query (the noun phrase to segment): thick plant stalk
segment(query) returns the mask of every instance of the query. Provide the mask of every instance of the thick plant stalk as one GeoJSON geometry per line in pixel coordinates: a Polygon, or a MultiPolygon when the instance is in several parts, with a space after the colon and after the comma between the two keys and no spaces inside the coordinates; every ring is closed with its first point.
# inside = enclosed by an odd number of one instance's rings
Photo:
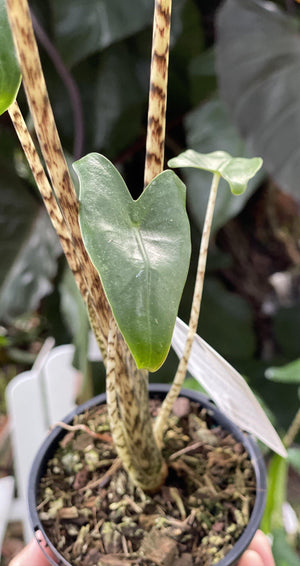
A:
{"type": "Polygon", "coordinates": [[[119,456],[125,468],[129,474],[133,482],[145,491],[156,491],[163,484],[167,474],[167,467],[157,446],[153,433],[148,400],[148,386],[147,371],[140,371],[137,379],[137,370],[132,357],[128,355],[125,347],[120,353],[116,348],[119,332],[115,321],[112,316],[109,334],[107,356],[107,401],[113,439],[119,456]]]}
{"type": "MultiPolygon", "coordinates": [[[[54,197],[58,202],[67,230],[75,249],[81,270],[85,276],[89,294],[84,297],[87,301],[91,323],[98,342],[107,346],[109,321],[112,317],[110,309],[103,290],[99,276],[89,258],[83,244],[78,221],[78,206],[75,192],[65,160],[49,100],[32,27],[27,0],[7,0],[7,9],[22,72],[25,90],[42,152],[48,170],[54,193],[54,197]]],[[[113,342],[113,352],[110,346],[110,365],[108,369],[108,388],[112,394],[116,387],[116,393],[108,396],[108,405],[112,404],[113,409],[108,408],[111,416],[111,426],[116,441],[117,449],[126,468],[135,483],[144,489],[157,489],[161,484],[166,474],[166,465],[163,461],[155,440],[149,412],[146,372],[137,370],[136,365],[120,333],[116,331],[113,342]]]]}
{"type": "MultiPolygon", "coordinates": [[[[127,356],[125,350],[122,354],[115,346],[118,340],[118,330],[112,317],[108,345],[107,368],[107,393],[108,407],[113,438],[119,455],[132,480],[143,489],[147,491],[155,491],[163,484],[167,473],[167,467],[162,457],[154,436],[149,410],[148,399],[148,381],[146,372],[139,372],[140,377],[136,380],[137,372],[136,367],[131,357],[127,356]]],[[[154,177],[163,170],[168,64],[171,8],[172,0],[156,0],[154,14],[151,70],[145,172],[144,185],[148,185],[154,177]]]]}
{"type": "MultiPolygon", "coordinates": [[[[81,235],[78,218],[78,206],[76,194],[64,156],[57,130],[45,83],[31,21],[27,0],[7,0],[7,11],[23,77],[23,83],[39,142],[56,198],[58,202],[69,234],[73,242],[80,265],[80,269],[84,272],[88,288],[88,292],[93,306],[98,323],[98,330],[102,336],[101,340],[103,344],[107,344],[110,309],[103,290],[99,276],[89,258],[84,246],[81,235]]],[[[87,300],[87,294],[83,298],[87,300]]]]}
{"type": "Polygon", "coordinates": [[[148,121],[146,148],[146,154],[144,184],[145,187],[151,182],[153,178],[163,171],[164,157],[165,129],[167,97],[168,66],[169,56],[170,27],[172,0],[156,0],[154,14],[152,52],[150,82],[149,98],[148,121]]]}
{"type": "Polygon", "coordinates": [[[213,177],[206,213],[201,241],[196,279],[189,324],[189,328],[184,351],[181,359],[173,382],[171,388],[162,405],[158,416],[155,423],[155,433],[158,444],[161,445],[166,423],[173,405],[179,394],[186,374],[188,362],[197,328],[203,291],[203,287],[211,228],[220,175],[216,172],[213,177]]]}
{"type": "MultiPolygon", "coordinates": [[[[167,468],[156,442],[150,417],[147,388],[148,384],[147,373],[136,369],[135,361],[129,356],[124,348],[116,348],[116,344],[119,343],[118,332],[115,322],[112,317],[108,344],[107,363],[107,398],[112,434],[120,458],[134,483],[147,491],[156,491],[163,483],[167,473],[167,468]]],[[[149,101],[147,140],[144,185],[148,185],[154,177],[163,170],[168,67],[170,27],[171,10],[172,0],[155,0],[151,69],[149,101]]]]}

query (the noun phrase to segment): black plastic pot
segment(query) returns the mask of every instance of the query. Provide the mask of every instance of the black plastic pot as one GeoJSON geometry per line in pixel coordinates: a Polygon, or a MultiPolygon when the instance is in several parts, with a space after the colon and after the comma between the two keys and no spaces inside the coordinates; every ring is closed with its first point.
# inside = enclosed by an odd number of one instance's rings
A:
{"type": "MultiPolygon", "coordinates": [[[[256,478],[256,498],[253,510],[248,524],[243,533],[235,545],[225,557],[214,566],[234,566],[251,541],[260,523],[264,510],[266,494],[266,471],[263,459],[256,442],[253,438],[242,433],[238,427],[213,405],[209,401],[205,396],[194,391],[183,389],[180,395],[198,403],[208,411],[213,420],[233,435],[237,441],[242,443],[250,455],[256,478]]],[[[41,542],[39,534],[40,532],[53,553],[55,560],[47,555],[42,545],[42,549],[50,563],[54,566],[70,566],[70,564],[53,545],[47,536],[40,520],[36,509],[37,503],[37,496],[40,480],[44,473],[49,459],[53,456],[57,448],[58,443],[67,432],[61,428],[57,426],[49,435],[42,445],[33,463],[30,475],[28,495],[29,514],[33,529],[39,543],[41,542]]],[[[92,407],[106,402],[106,395],[102,394],[90,400],[77,408],[64,419],[64,423],[72,423],[74,416],[92,407]]],[[[163,399],[169,390],[169,386],[164,384],[149,385],[149,393],[163,399]]]]}

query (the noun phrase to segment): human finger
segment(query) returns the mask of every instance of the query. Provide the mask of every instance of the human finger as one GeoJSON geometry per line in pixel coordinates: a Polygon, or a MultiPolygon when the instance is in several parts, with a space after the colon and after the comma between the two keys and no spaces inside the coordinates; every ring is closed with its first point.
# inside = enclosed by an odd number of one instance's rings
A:
{"type": "Polygon", "coordinates": [[[262,531],[258,530],[255,535],[249,546],[249,550],[253,550],[253,551],[257,552],[262,559],[264,566],[275,566],[275,564],[271,549],[268,538],[266,536],[262,531]]]}
{"type": "Polygon", "coordinates": [[[261,557],[258,553],[253,550],[247,550],[242,556],[242,557],[238,563],[238,566],[265,566],[263,561],[261,557]]]}
{"type": "Polygon", "coordinates": [[[39,545],[34,538],[27,546],[10,561],[9,566],[49,566],[49,562],[45,556],[39,545]]]}

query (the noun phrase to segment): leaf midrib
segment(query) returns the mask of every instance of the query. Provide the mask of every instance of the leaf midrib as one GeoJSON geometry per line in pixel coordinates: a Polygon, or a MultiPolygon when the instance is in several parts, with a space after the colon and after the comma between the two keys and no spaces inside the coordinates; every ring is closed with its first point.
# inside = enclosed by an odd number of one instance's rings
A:
{"type": "MultiPolygon", "coordinates": [[[[150,309],[150,302],[149,291],[150,287],[151,279],[150,263],[148,255],[143,239],[141,235],[140,228],[136,226],[133,226],[133,234],[142,257],[144,263],[145,275],[147,283],[147,290],[145,300],[146,315],[146,320],[148,333],[148,337],[151,339],[152,337],[150,319],[149,315],[150,309]]],[[[151,359],[152,353],[152,346],[150,354],[149,359],[151,359]]],[[[150,345],[152,342],[150,339],[150,345]]]]}

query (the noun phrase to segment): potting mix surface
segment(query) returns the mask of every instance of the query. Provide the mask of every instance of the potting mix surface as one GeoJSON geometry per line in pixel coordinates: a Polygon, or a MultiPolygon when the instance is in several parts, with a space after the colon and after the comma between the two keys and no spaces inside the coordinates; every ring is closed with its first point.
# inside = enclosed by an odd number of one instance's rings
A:
{"type": "MultiPolygon", "coordinates": [[[[242,444],[236,441],[231,434],[215,424],[205,409],[185,398],[179,398],[175,404],[164,439],[163,455],[168,464],[169,474],[165,485],[155,494],[149,495],[133,485],[118,460],[110,433],[105,405],[98,406],[76,417],[71,430],[67,431],[54,457],[49,462],[47,471],[41,481],[38,510],[48,537],[63,556],[75,566],[211,566],[223,558],[231,549],[247,525],[254,504],[256,487],[255,476],[249,457],[242,444]]],[[[159,409],[160,401],[152,400],[149,405],[154,418],[159,409]]]]}

